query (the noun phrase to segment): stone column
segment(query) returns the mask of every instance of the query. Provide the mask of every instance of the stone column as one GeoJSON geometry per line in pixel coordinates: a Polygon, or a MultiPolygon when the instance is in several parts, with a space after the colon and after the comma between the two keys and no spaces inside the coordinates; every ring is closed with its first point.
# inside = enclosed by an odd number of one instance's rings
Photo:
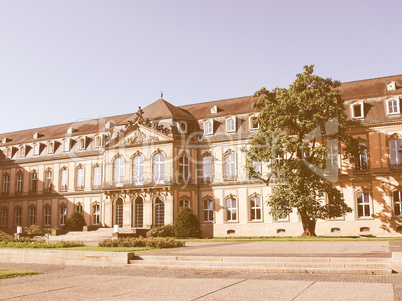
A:
{"type": "Polygon", "coordinates": [[[143,201],[143,227],[146,228],[150,229],[152,225],[152,219],[153,221],[152,214],[153,214],[152,209],[152,199],[151,195],[147,193],[143,201]]]}
{"type": "Polygon", "coordinates": [[[174,210],[173,203],[173,195],[170,193],[169,192],[165,198],[165,203],[164,201],[165,207],[165,215],[164,217],[165,221],[165,225],[172,224],[173,224],[173,214],[174,210]]]}
{"type": "Polygon", "coordinates": [[[131,212],[132,208],[131,203],[131,199],[129,195],[127,193],[123,199],[123,227],[126,228],[131,228],[131,212]]]}

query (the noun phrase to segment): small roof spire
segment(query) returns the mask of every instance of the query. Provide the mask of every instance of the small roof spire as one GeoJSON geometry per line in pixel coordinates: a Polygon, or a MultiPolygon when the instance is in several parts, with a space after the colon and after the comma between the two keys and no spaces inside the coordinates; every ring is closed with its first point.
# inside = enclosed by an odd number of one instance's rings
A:
{"type": "Polygon", "coordinates": [[[161,90],[161,99],[163,99],[163,92],[161,90]]]}

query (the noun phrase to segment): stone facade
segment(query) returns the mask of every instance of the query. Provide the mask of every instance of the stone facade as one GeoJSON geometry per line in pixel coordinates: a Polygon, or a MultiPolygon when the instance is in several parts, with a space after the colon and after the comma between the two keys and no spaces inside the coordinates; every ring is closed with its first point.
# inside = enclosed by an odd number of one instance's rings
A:
{"type": "MultiPolygon", "coordinates": [[[[0,229],[13,234],[17,226],[39,225],[44,228],[56,227],[61,228],[70,214],[75,211],[82,212],[88,225],[111,227],[116,224],[125,229],[148,229],[153,226],[173,223],[175,216],[181,207],[188,205],[199,218],[204,236],[280,236],[299,235],[302,231],[300,219],[296,211],[278,220],[272,217],[265,202],[275,183],[267,184],[248,177],[245,172],[246,158],[243,150],[252,136],[258,131],[258,125],[253,122],[258,113],[251,106],[252,96],[176,107],[162,98],[136,113],[4,134],[0,135],[0,178],[1,182],[0,211],[0,229]]],[[[345,108],[351,123],[351,134],[367,147],[367,151],[355,165],[342,159],[341,144],[329,155],[339,166],[338,185],[353,212],[335,219],[317,221],[317,235],[355,236],[360,235],[395,236],[401,235],[402,193],[402,131],[401,104],[402,90],[398,82],[402,82],[402,75],[344,83],[340,89],[344,96],[345,108]]],[[[266,165],[259,163],[255,165],[263,174],[268,172],[266,165]]]]}

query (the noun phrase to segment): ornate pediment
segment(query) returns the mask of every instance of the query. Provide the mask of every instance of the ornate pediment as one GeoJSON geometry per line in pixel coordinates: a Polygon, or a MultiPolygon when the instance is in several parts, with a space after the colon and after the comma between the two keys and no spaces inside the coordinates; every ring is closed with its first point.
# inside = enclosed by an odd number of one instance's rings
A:
{"type": "Polygon", "coordinates": [[[111,144],[111,145],[116,146],[127,146],[152,143],[162,141],[169,141],[173,139],[170,137],[154,130],[155,129],[142,125],[137,124],[132,126],[125,131],[120,132],[119,134],[111,144]]]}

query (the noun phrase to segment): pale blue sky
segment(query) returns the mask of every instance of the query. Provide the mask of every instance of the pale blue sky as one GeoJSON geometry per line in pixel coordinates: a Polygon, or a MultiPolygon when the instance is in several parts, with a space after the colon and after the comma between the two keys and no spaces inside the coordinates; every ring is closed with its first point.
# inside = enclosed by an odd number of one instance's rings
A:
{"type": "Polygon", "coordinates": [[[402,1],[253,1],[196,1],[50,0],[21,1],[0,0],[0,97],[2,105],[0,128],[1,133],[87,119],[136,112],[138,105],[144,107],[159,99],[162,90],[165,99],[175,105],[180,105],[250,95],[263,86],[270,88],[288,86],[305,64],[316,64],[316,74],[343,82],[398,74],[402,73],[402,41],[400,37],[402,1]]]}

